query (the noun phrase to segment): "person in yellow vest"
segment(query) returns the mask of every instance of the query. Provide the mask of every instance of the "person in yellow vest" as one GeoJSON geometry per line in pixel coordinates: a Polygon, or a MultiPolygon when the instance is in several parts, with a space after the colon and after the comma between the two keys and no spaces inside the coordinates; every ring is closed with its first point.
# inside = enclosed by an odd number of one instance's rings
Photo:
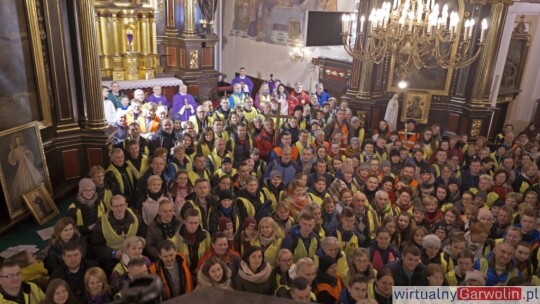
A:
{"type": "Polygon", "coordinates": [[[513,246],[508,243],[504,242],[498,244],[495,248],[493,255],[487,258],[483,257],[475,261],[474,268],[481,271],[486,277],[486,282],[485,286],[494,286],[501,283],[506,284],[510,279],[515,277],[522,278],[522,274],[515,266],[513,260],[515,250],[513,246]]]}
{"type": "Polygon", "coordinates": [[[138,143],[134,140],[129,140],[126,144],[127,152],[126,163],[133,173],[136,182],[145,172],[148,168],[148,157],[145,155],[140,153],[140,147],[138,143]]]}
{"type": "Polygon", "coordinates": [[[24,282],[22,279],[22,272],[20,266],[12,260],[5,260],[0,266],[0,303],[11,304],[25,303],[26,304],[38,304],[45,300],[46,297],[42,290],[35,284],[30,282],[24,282]]]}
{"type": "Polygon", "coordinates": [[[167,239],[173,241],[180,249],[180,241],[178,232],[180,228],[180,221],[177,220],[174,205],[170,200],[161,200],[159,204],[158,214],[152,222],[150,222],[146,231],[146,240],[145,253],[153,260],[159,259],[159,253],[158,246],[162,241],[167,239]]]}
{"type": "Polygon", "coordinates": [[[205,179],[210,182],[212,178],[212,174],[206,167],[206,158],[205,156],[201,154],[197,154],[193,159],[193,164],[191,170],[188,169],[188,174],[189,180],[192,185],[195,185],[196,179],[197,181],[200,177],[201,178],[205,179]]]}
{"type": "Polygon", "coordinates": [[[293,253],[293,260],[295,262],[302,258],[314,256],[320,247],[320,242],[317,234],[313,231],[315,226],[315,219],[314,215],[308,212],[303,212],[299,214],[298,219],[299,224],[292,227],[289,233],[283,241],[281,247],[288,249],[293,253]]]}
{"type": "Polygon", "coordinates": [[[346,285],[347,275],[349,271],[348,259],[344,251],[340,247],[339,241],[336,237],[330,236],[325,238],[321,242],[321,247],[313,258],[316,264],[319,265],[319,261],[323,256],[327,256],[332,258],[336,260],[337,271],[346,285]]]}
{"type": "MultiPolygon", "coordinates": [[[[445,276],[449,286],[457,286],[462,285],[462,282],[464,282],[467,273],[472,271],[474,272],[478,272],[478,270],[473,269],[474,261],[474,257],[469,251],[463,251],[458,254],[457,259],[457,264],[454,269],[454,270],[447,272],[445,276]]],[[[483,276],[483,274],[479,272],[479,274],[483,276]]]]}
{"type": "Polygon", "coordinates": [[[360,244],[359,239],[358,232],[355,227],[356,214],[352,208],[347,207],[342,210],[341,215],[340,223],[334,231],[330,233],[330,236],[335,236],[339,243],[341,250],[343,250],[347,257],[351,257],[355,249],[360,247],[360,245],[367,246],[367,244],[360,244]]]}
{"type": "Polygon", "coordinates": [[[214,142],[214,148],[211,153],[207,154],[203,154],[207,157],[207,167],[211,172],[215,172],[216,170],[220,169],[223,161],[226,158],[232,159],[232,153],[226,150],[226,140],[222,138],[216,138],[214,142]]]}
{"type": "Polygon", "coordinates": [[[200,220],[198,212],[194,209],[189,209],[183,214],[184,225],[180,228],[178,241],[179,247],[179,252],[185,256],[187,260],[187,264],[193,278],[197,276],[196,270],[199,260],[211,246],[211,239],[210,235],[200,224],[200,220]]]}
{"type": "Polygon", "coordinates": [[[92,232],[91,239],[91,249],[95,257],[99,259],[101,267],[108,273],[110,273],[118,261],[122,258],[123,252],[123,241],[130,236],[138,235],[140,225],[138,216],[129,208],[125,197],[121,195],[115,195],[111,201],[111,209],[104,214],[98,222],[92,232]]]}
{"type": "Polygon", "coordinates": [[[112,150],[110,158],[110,164],[106,172],[105,176],[111,185],[113,190],[113,194],[121,194],[125,196],[128,202],[134,205],[135,183],[135,178],[131,168],[125,163],[124,151],[120,148],[116,148],[112,150]]]}
{"type": "Polygon", "coordinates": [[[197,134],[201,134],[207,127],[211,127],[212,125],[211,116],[210,118],[207,114],[206,108],[202,105],[198,105],[196,111],[196,115],[191,116],[188,121],[192,122],[194,127],[193,131],[197,134]]]}
{"type": "Polygon", "coordinates": [[[147,268],[152,264],[149,258],[143,255],[143,248],[145,247],[146,241],[143,237],[137,236],[130,236],[124,241],[123,248],[123,254],[122,258],[115,267],[109,279],[110,285],[114,290],[121,290],[123,281],[127,275],[129,262],[134,259],[143,259],[146,263],[147,268]]]}
{"type": "Polygon", "coordinates": [[[263,183],[262,191],[264,195],[266,200],[270,200],[272,204],[272,210],[275,211],[277,210],[277,205],[278,203],[284,195],[285,187],[282,182],[282,176],[281,172],[277,170],[273,170],[270,174],[268,178],[264,180],[264,185],[263,183]]]}
{"type": "Polygon", "coordinates": [[[96,224],[106,211],[105,205],[99,198],[96,192],[96,188],[94,182],[88,178],[83,178],[79,183],[79,192],[75,202],[71,204],[68,208],[67,216],[71,217],[75,222],[77,229],[81,234],[83,238],[89,238],[96,224]]]}
{"type": "Polygon", "coordinates": [[[450,241],[449,245],[445,246],[442,251],[440,255],[441,266],[442,266],[445,273],[452,271],[457,265],[457,261],[459,253],[465,251],[467,243],[466,239],[463,236],[463,234],[457,233],[449,237],[450,241]]]}
{"type": "Polygon", "coordinates": [[[468,190],[474,194],[476,194],[480,191],[484,191],[486,193],[486,197],[485,204],[490,208],[492,207],[494,202],[499,199],[499,195],[496,192],[492,191],[493,177],[487,174],[484,174],[480,175],[477,188],[471,188],[468,190]]]}
{"type": "Polygon", "coordinates": [[[285,236],[271,217],[264,217],[259,221],[257,233],[255,238],[251,239],[251,245],[255,247],[261,247],[264,253],[264,257],[269,264],[273,267],[276,265],[278,253],[281,246],[282,240],[285,236]]]}
{"type": "Polygon", "coordinates": [[[113,195],[113,191],[112,187],[109,183],[105,178],[105,174],[106,172],[104,168],[100,166],[94,166],[89,170],[89,175],[90,179],[94,182],[96,189],[97,194],[99,199],[105,204],[107,210],[110,209],[110,201],[113,195]]]}
{"type": "Polygon", "coordinates": [[[315,183],[309,188],[308,192],[308,195],[311,201],[316,203],[320,206],[322,206],[323,201],[327,198],[331,197],[329,193],[327,191],[327,186],[325,177],[321,176],[317,177],[316,176],[315,183]]]}
{"type": "Polygon", "coordinates": [[[324,256],[319,259],[318,282],[316,288],[316,294],[318,303],[330,304],[337,303],[339,295],[344,287],[342,279],[340,275],[337,270],[337,264],[335,259],[329,256],[324,256]]]}

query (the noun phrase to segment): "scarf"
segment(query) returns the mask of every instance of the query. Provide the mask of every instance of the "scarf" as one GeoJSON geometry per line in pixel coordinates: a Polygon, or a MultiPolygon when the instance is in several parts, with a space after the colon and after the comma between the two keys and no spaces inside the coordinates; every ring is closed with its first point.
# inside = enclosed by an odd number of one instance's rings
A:
{"type": "Polygon", "coordinates": [[[306,196],[301,198],[297,198],[293,196],[290,196],[288,199],[289,205],[293,207],[297,212],[301,211],[304,207],[308,205],[310,201],[308,196],[306,194],[306,196]]]}
{"type": "Polygon", "coordinates": [[[255,273],[250,269],[248,264],[244,261],[241,261],[240,268],[238,272],[239,276],[243,279],[250,282],[260,284],[265,283],[269,278],[272,271],[271,267],[268,263],[264,262],[266,265],[256,273],[255,273]]]}
{"type": "MultiPolygon", "coordinates": [[[[158,223],[158,225],[161,229],[162,235],[163,233],[164,238],[169,239],[174,237],[176,233],[177,222],[175,217],[173,217],[172,221],[169,223],[158,223]]],[[[156,220],[157,222],[157,217],[156,220]]]]}
{"type": "Polygon", "coordinates": [[[80,192],[77,196],[77,199],[80,203],[89,207],[92,208],[94,207],[96,200],[97,202],[98,195],[96,191],[91,199],[85,199],[80,192]]]}
{"type": "Polygon", "coordinates": [[[226,217],[231,218],[233,213],[234,208],[233,208],[232,204],[231,207],[226,208],[222,206],[219,206],[219,210],[222,211],[222,212],[226,217]]]}
{"type": "Polygon", "coordinates": [[[275,241],[276,239],[276,238],[274,231],[270,237],[265,237],[261,234],[259,237],[259,242],[261,245],[262,246],[266,248],[267,247],[275,241]]]}
{"type": "Polygon", "coordinates": [[[479,258],[483,257],[482,250],[484,244],[474,243],[471,240],[470,230],[469,232],[466,232],[464,236],[467,242],[467,250],[472,253],[475,258],[479,258]]]}

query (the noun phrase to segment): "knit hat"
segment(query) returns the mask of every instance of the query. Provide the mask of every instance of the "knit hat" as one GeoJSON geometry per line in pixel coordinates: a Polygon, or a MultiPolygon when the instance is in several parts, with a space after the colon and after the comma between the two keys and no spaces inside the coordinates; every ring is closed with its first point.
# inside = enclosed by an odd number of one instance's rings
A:
{"type": "Polygon", "coordinates": [[[322,103],[321,106],[321,107],[330,106],[330,103],[327,101],[326,101],[322,103]]]}
{"type": "Polygon", "coordinates": [[[432,228],[434,228],[433,231],[434,234],[437,230],[443,230],[446,234],[447,232],[447,230],[445,226],[441,224],[437,225],[436,225],[432,228]]]}
{"type": "Polygon", "coordinates": [[[394,156],[399,156],[400,154],[398,150],[396,149],[392,149],[390,152],[390,158],[394,156]]]}
{"type": "Polygon", "coordinates": [[[269,177],[270,181],[276,177],[282,178],[282,175],[280,171],[276,170],[272,170],[269,175],[269,177]]]}
{"type": "MultiPolygon", "coordinates": [[[[263,252],[262,248],[258,246],[251,246],[245,249],[244,250],[244,255],[242,256],[242,260],[244,260],[247,264],[250,254],[251,256],[254,252],[259,251],[263,252]]],[[[263,253],[263,257],[264,259],[264,255],[263,253]]]]}
{"type": "Polygon", "coordinates": [[[432,234],[428,235],[426,235],[423,239],[423,247],[424,249],[428,247],[435,247],[439,249],[440,249],[441,245],[441,240],[436,235],[432,234]]]}
{"type": "Polygon", "coordinates": [[[415,125],[416,125],[417,122],[415,122],[417,121],[411,118],[410,118],[408,119],[407,119],[406,123],[411,123],[415,125]]]}
{"type": "Polygon", "coordinates": [[[391,165],[390,161],[386,160],[384,160],[383,162],[382,160],[381,167],[391,167],[391,165]]]}
{"type": "Polygon", "coordinates": [[[224,157],[222,160],[222,164],[227,163],[232,163],[232,159],[229,157],[224,157]]]}
{"type": "Polygon", "coordinates": [[[369,163],[365,162],[361,164],[359,168],[359,170],[371,170],[369,163]]]}
{"type": "Polygon", "coordinates": [[[427,165],[422,165],[420,170],[420,174],[424,174],[427,173],[431,174],[431,171],[427,165]]]}
{"type": "Polygon", "coordinates": [[[466,274],[464,282],[466,283],[471,280],[474,280],[480,283],[480,286],[484,286],[486,282],[485,283],[485,279],[483,275],[480,271],[476,270],[472,271],[467,271],[466,274]]]}
{"type": "Polygon", "coordinates": [[[460,186],[458,185],[460,185],[459,180],[453,177],[450,177],[448,181],[448,185],[453,184],[460,186]]]}
{"type": "Polygon", "coordinates": [[[310,125],[314,125],[315,124],[320,125],[320,122],[316,119],[311,119],[310,121],[310,125]]]}
{"type": "Polygon", "coordinates": [[[357,121],[360,122],[360,118],[356,116],[353,116],[351,119],[351,124],[357,122],[357,121]]]}
{"type": "Polygon", "coordinates": [[[89,178],[84,178],[80,180],[79,185],[79,193],[80,193],[84,190],[88,188],[91,188],[95,190],[96,187],[93,181],[89,178]]]}
{"type": "Polygon", "coordinates": [[[251,225],[252,225],[256,226],[257,224],[256,219],[253,217],[248,217],[244,219],[243,224],[243,229],[245,229],[251,225]]]}
{"type": "Polygon", "coordinates": [[[322,273],[326,272],[332,265],[337,263],[335,258],[330,257],[330,256],[325,255],[321,257],[319,257],[319,271],[322,273]]]}
{"type": "Polygon", "coordinates": [[[475,198],[478,198],[476,197],[482,198],[485,202],[487,198],[487,193],[485,191],[481,190],[480,190],[475,194],[475,198]]]}
{"type": "Polygon", "coordinates": [[[484,216],[488,216],[489,217],[493,220],[493,215],[491,211],[489,209],[485,208],[480,208],[478,214],[477,218],[479,219],[484,216]]]}
{"type": "Polygon", "coordinates": [[[222,232],[227,229],[227,228],[229,225],[232,226],[232,222],[229,218],[225,217],[220,217],[218,220],[218,231],[222,232]]]}
{"type": "Polygon", "coordinates": [[[235,198],[230,190],[223,190],[218,193],[219,201],[226,200],[224,199],[232,200],[235,198]]]}

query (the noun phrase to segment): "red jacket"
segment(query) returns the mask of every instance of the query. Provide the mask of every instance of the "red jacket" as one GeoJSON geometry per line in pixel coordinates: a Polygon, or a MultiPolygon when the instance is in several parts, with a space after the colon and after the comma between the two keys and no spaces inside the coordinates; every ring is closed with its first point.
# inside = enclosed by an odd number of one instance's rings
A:
{"type": "Polygon", "coordinates": [[[256,138],[256,146],[260,151],[260,156],[264,161],[268,162],[269,157],[271,152],[274,148],[274,135],[269,135],[267,131],[263,128],[260,133],[256,138]]]}
{"type": "Polygon", "coordinates": [[[295,92],[297,91],[293,91],[289,94],[288,99],[288,105],[289,115],[292,115],[294,112],[294,108],[299,105],[303,106],[309,103],[310,99],[309,94],[303,91],[300,93],[295,92]]]}

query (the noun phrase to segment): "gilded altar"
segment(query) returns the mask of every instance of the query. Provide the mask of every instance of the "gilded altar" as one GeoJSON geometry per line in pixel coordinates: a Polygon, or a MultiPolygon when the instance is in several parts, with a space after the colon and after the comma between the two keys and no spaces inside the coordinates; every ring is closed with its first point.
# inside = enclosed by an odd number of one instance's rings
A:
{"type": "Polygon", "coordinates": [[[100,74],[102,78],[113,78],[113,80],[126,80],[151,79],[159,71],[159,61],[157,47],[156,18],[160,11],[160,0],[131,0],[125,1],[95,0],[95,20],[100,62],[100,74]]]}

